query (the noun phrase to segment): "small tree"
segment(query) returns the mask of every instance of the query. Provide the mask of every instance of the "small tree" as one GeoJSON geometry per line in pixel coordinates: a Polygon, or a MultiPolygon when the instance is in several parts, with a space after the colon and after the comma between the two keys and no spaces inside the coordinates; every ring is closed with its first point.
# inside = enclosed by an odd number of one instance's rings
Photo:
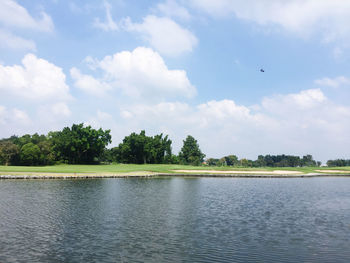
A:
{"type": "Polygon", "coordinates": [[[201,151],[198,143],[193,136],[188,135],[186,139],[183,142],[183,146],[180,151],[179,156],[180,162],[184,164],[199,165],[202,163],[205,156],[201,151]]]}

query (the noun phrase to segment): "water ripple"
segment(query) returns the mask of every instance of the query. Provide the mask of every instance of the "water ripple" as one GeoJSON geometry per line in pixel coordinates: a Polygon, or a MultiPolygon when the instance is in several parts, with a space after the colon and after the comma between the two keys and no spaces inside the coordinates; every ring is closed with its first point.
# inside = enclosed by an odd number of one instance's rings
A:
{"type": "Polygon", "coordinates": [[[43,181],[0,181],[0,262],[347,262],[350,257],[350,180],[345,178],[274,179],[194,178],[146,179],[118,179],[43,181]]]}

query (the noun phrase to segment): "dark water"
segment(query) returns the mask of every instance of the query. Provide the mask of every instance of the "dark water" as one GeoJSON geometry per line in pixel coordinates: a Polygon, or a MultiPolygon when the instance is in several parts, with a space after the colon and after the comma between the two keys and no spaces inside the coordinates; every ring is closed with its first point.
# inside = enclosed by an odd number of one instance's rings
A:
{"type": "Polygon", "coordinates": [[[111,179],[89,180],[48,180],[44,181],[6,180],[0,181],[0,262],[334,262],[350,262],[350,178],[258,179],[206,178],[188,179],[176,178],[164,179],[111,179]]]}

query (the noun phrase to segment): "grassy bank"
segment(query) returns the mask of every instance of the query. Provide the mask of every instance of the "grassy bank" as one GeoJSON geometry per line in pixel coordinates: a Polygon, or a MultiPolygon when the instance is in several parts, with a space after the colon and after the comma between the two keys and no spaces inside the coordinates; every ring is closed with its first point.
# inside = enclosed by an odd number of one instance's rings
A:
{"type": "Polygon", "coordinates": [[[199,170],[242,171],[273,171],[277,170],[290,171],[298,171],[304,173],[318,173],[324,169],[327,174],[326,170],[336,170],[349,171],[350,175],[350,167],[302,167],[294,168],[286,167],[281,167],[271,168],[272,167],[255,168],[221,167],[196,166],[180,165],[154,164],[137,165],[132,164],[113,164],[109,165],[60,165],[36,167],[34,166],[0,166],[0,174],[9,173],[15,173],[17,172],[22,173],[26,172],[31,173],[79,173],[106,174],[110,173],[113,174],[120,173],[139,172],[143,171],[161,173],[174,173],[174,170],[199,170]]]}

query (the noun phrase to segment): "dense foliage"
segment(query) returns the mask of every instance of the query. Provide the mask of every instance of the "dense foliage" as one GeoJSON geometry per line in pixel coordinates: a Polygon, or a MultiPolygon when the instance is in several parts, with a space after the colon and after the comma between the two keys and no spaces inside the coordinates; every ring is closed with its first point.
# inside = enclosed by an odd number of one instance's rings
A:
{"type": "Polygon", "coordinates": [[[62,131],[50,132],[49,135],[49,139],[52,144],[53,151],[59,159],[71,164],[90,164],[98,162],[106,146],[111,143],[111,139],[110,130],[105,131],[100,128],[99,130],[92,129],[91,126],[84,127],[83,124],[73,124],[71,128],[65,127],[62,131]]]}
{"type": "Polygon", "coordinates": [[[171,145],[172,141],[167,136],[163,137],[163,134],[153,136],[146,136],[144,129],[140,134],[132,133],[124,138],[122,143],[120,143],[118,147],[115,147],[109,150],[107,155],[110,161],[118,162],[122,163],[145,164],[154,164],[171,163],[172,161],[171,145]]]}
{"type": "MultiPolygon", "coordinates": [[[[110,163],[147,164],[183,164],[217,166],[254,167],[311,167],[320,166],[321,162],[315,161],[311,155],[306,155],[302,157],[290,155],[259,155],[257,160],[240,159],[235,155],[231,155],[225,156],[219,159],[215,158],[209,158],[204,162],[205,153],[203,154],[196,139],[189,134],[183,142],[183,145],[178,155],[172,155],[172,142],[168,137],[168,135],[158,134],[154,136],[147,136],[145,131],[143,130],[138,134],[134,132],[124,138],[122,142],[116,147],[109,149],[106,148],[111,141],[110,130],[94,129],[90,126],[84,126],[84,124],[73,124],[72,127],[66,127],[59,131],[48,132],[48,135],[40,135],[36,133],[32,135],[27,134],[20,137],[14,136],[0,140],[0,165],[24,165],[28,166],[43,165],[50,165],[58,163],[79,164],[110,163]]],[[[328,167],[343,166],[350,166],[350,159],[337,159],[327,161],[328,167]]]]}
{"type": "Polygon", "coordinates": [[[85,127],[81,124],[73,124],[72,128],[66,127],[61,131],[51,132],[47,135],[40,135],[36,134],[32,135],[25,135],[20,137],[14,136],[0,140],[0,164],[5,165],[25,165],[29,166],[36,165],[50,165],[58,162],[74,164],[91,164],[99,161],[105,148],[111,141],[110,131],[97,130],[93,129],[89,126],[85,127]]]}
{"type": "Polygon", "coordinates": [[[181,164],[182,164],[200,165],[202,163],[205,156],[201,151],[198,143],[193,136],[188,135],[186,139],[183,142],[183,146],[179,154],[179,160],[181,164]]]}
{"type": "Polygon", "coordinates": [[[338,159],[334,160],[328,160],[327,162],[327,166],[332,167],[337,167],[350,166],[350,159],[344,160],[346,159],[338,159]]]}
{"type": "Polygon", "coordinates": [[[7,165],[46,165],[54,163],[54,157],[51,146],[51,143],[45,135],[38,135],[37,133],[33,135],[25,135],[21,137],[13,136],[9,138],[0,140],[0,164],[7,165]]]}
{"type": "Polygon", "coordinates": [[[244,158],[240,160],[234,155],[229,155],[231,156],[226,156],[220,159],[216,159],[212,158],[206,160],[207,165],[212,166],[230,166],[253,167],[311,167],[320,166],[322,162],[315,161],[311,155],[307,155],[302,157],[289,155],[259,155],[257,160],[253,161],[244,158]]]}

